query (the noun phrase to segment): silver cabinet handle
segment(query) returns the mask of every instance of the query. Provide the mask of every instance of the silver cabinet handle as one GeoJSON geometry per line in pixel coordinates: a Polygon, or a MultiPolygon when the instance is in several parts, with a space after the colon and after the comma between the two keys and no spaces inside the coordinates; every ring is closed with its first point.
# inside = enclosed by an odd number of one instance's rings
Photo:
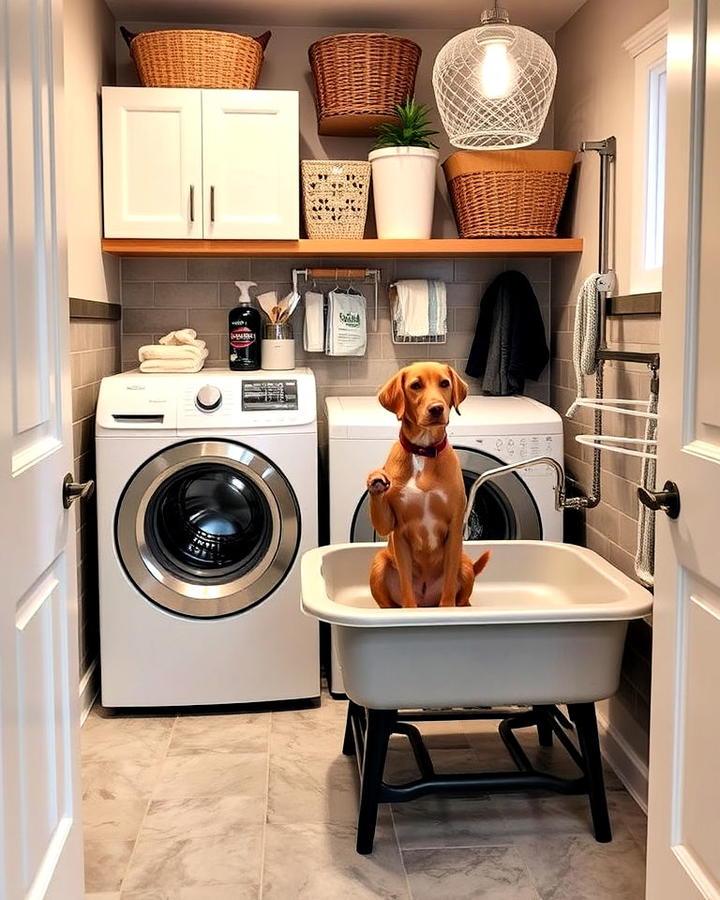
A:
{"type": "Polygon", "coordinates": [[[195,190],[194,185],[190,184],[189,204],[190,208],[189,213],[190,222],[194,224],[194,198],[195,190]]]}
{"type": "Polygon", "coordinates": [[[68,473],[63,480],[62,493],[63,505],[66,510],[78,499],[87,499],[93,495],[95,485],[93,480],[89,480],[83,483],[74,482],[72,474],[68,473]]]}
{"type": "Polygon", "coordinates": [[[215,220],[215,186],[211,184],[210,191],[210,220],[213,224],[215,220]]]}

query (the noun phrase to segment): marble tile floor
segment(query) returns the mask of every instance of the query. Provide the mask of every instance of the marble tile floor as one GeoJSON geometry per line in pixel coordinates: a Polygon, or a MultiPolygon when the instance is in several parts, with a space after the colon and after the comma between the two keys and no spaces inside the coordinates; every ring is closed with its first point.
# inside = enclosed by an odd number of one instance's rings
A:
{"type": "MultiPolygon", "coordinates": [[[[611,771],[606,774],[615,841],[601,846],[591,837],[586,798],[517,793],[469,798],[427,798],[381,810],[373,855],[363,858],[354,852],[357,785],[356,763],[340,754],[346,704],[324,695],[320,708],[265,713],[106,717],[96,707],[82,729],[86,895],[90,900],[357,900],[364,898],[426,900],[641,900],[644,893],[645,816],[611,771]]],[[[439,772],[513,768],[496,734],[496,722],[429,723],[421,726],[439,772]]],[[[385,773],[390,781],[417,775],[405,738],[394,737],[385,773]]],[[[516,732],[527,749],[547,769],[562,775],[570,764],[560,749],[537,749],[534,731],[516,732]]]]}

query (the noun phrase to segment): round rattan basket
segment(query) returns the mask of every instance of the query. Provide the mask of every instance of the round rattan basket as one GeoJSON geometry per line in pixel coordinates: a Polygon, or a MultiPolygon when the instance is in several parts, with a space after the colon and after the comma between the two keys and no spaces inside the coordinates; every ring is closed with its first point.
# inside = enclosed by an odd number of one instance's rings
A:
{"type": "Polygon", "coordinates": [[[398,121],[394,108],[413,95],[416,75],[421,52],[420,47],[409,39],[380,33],[351,33],[328,36],[312,44],[308,52],[315,85],[315,96],[319,135],[373,136],[378,125],[384,122],[398,121]]]}
{"type": "Polygon", "coordinates": [[[461,238],[503,237],[556,237],[558,222],[575,156],[573,151],[518,150],[514,151],[460,151],[451,155],[443,164],[458,228],[461,238]]]}
{"type": "Polygon", "coordinates": [[[254,89],[257,83],[263,60],[263,45],[257,40],[245,35],[205,30],[162,30],[141,33],[132,38],[130,48],[142,85],[148,87],[213,88],[254,89]]]}
{"type": "Polygon", "coordinates": [[[368,161],[340,160],[303,160],[301,164],[304,216],[307,234],[310,239],[363,239],[367,210],[371,167],[368,161]]]}

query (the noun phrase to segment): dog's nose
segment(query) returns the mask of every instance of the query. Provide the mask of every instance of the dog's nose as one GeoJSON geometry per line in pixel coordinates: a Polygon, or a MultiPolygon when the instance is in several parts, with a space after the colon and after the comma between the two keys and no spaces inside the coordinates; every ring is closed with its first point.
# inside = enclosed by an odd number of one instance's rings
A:
{"type": "Polygon", "coordinates": [[[428,409],[429,414],[434,417],[440,417],[444,412],[444,404],[432,404],[428,409]]]}

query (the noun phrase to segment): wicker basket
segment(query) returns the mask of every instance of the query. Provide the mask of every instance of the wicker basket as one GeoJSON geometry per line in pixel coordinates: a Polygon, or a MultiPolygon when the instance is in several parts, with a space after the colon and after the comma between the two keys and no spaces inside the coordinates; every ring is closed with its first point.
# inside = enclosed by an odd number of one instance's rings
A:
{"type": "Polygon", "coordinates": [[[305,224],[308,237],[312,239],[363,239],[367,209],[371,167],[367,161],[326,160],[303,160],[301,164],[305,224]]]}
{"type": "Polygon", "coordinates": [[[515,151],[460,151],[453,154],[443,164],[458,228],[461,238],[504,237],[551,237],[556,235],[558,221],[576,153],[568,151],[519,150],[515,151]]]}
{"type": "Polygon", "coordinates": [[[409,39],[380,33],[352,33],[328,36],[312,44],[309,50],[310,63],[315,83],[315,96],[319,135],[374,136],[378,125],[384,122],[398,121],[394,108],[413,95],[417,68],[421,53],[420,47],[409,39]]]}
{"type": "Polygon", "coordinates": [[[142,85],[148,87],[211,88],[254,89],[257,83],[263,60],[263,36],[259,39],[233,33],[203,30],[163,30],[137,34],[130,42],[130,48],[142,85]]]}

